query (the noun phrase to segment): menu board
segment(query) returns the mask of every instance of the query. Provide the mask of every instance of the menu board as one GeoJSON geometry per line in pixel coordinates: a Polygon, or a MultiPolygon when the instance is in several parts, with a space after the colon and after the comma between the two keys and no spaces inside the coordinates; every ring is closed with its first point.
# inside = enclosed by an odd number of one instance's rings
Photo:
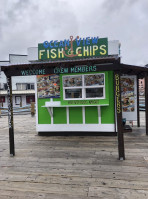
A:
{"type": "Polygon", "coordinates": [[[84,75],[84,80],[82,79],[82,75],[68,76],[63,77],[63,86],[66,87],[79,87],[83,85],[82,81],[83,83],[84,81],[84,86],[97,86],[104,85],[104,74],[94,74],[96,75],[92,74],[94,75],[84,75]]]}
{"type": "Polygon", "coordinates": [[[66,87],[77,87],[82,86],[82,76],[78,75],[74,75],[76,76],[67,76],[63,77],[63,86],[66,87]]]}
{"type": "Polygon", "coordinates": [[[134,112],[135,110],[135,91],[134,80],[134,76],[133,78],[131,77],[126,77],[122,76],[121,79],[121,94],[122,108],[122,112],[134,112]]]}
{"type": "Polygon", "coordinates": [[[37,78],[37,88],[38,98],[59,98],[60,96],[60,80],[59,75],[55,75],[51,74],[52,75],[38,75],[37,78]]]}
{"type": "Polygon", "coordinates": [[[85,77],[85,86],[91,86],[104,85],[104,74],[98,74],[94,75],[87,75],[83,76],[85,77]]]}

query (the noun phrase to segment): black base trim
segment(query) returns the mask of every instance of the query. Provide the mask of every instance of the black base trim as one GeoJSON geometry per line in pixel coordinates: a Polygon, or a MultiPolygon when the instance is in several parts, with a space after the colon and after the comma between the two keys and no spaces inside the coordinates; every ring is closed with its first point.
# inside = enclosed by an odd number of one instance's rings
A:
{"type": "Polygon", "coordinates": [[[41,136],[117,136],[117,132],[38,132],[38,135],[41,136]]]}

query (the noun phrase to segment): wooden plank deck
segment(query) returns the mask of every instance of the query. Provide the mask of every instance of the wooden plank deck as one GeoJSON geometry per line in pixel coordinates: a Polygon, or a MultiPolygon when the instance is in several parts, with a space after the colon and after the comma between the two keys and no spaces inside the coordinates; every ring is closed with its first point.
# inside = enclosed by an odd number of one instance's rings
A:
{"type": "Polygon", "coordinates": [[[82,136],[78,137],[74,136],[68,137],[69,136],[61,137],[63,136],[54,137],[38,136],[35,130],[35,119],[29,115],[16,115],[14,118],[16,157],[9,157],[8,123],[7,117],[0,118],[0,199],[29,199],[91,199],[96,199],[100,198],[107,199],[148,199],[148,138],[145,134],[145,130],[143,126],[138,129],[133,127],[133,132],[127,133],[124,134],[125,140],[125,151],[126,161],[118,161],[117,137],[86,137],[82,136]]]}

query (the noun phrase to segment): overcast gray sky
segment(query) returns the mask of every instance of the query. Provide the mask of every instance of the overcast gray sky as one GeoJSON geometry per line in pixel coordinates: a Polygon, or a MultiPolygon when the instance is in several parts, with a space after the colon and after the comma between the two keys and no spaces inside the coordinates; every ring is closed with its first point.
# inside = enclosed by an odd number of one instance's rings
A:
{"type": "Polygon", "coordinates": [[[141,65],[148,64],[148,0],[0,0],[0,61],[8,60],[10,54],[27,54],[27,47],[37,47],[38,43],[42,43],[46,40],[59,40],[68,39],[70,35],[84,37],[90,36],[108,37],[109,40],[119,40],[121,43],[121,59],[122,63],[141,65]]]}

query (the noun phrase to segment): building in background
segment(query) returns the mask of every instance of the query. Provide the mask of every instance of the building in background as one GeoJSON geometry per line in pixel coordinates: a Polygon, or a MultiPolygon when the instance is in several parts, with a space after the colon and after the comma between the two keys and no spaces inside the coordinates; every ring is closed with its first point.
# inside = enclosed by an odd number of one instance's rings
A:
{"type": "MultiPolygon", "coordinates": [[[[36,82],[35,76],[28,76],[22,77],[12,77],[12,87],[13,101],[13,105],[14,107],[18,107],[25,106],[31,103],[31,102],[35,102],[35,80],[36,82]]],[[[0,103],[2,107],[6,107],[8,106],[7,101],[7,82],[5,74],[2,72],[1,71],[0,78],[0,103]]],[[[10,55],[9,56],[9,61],[0,61],[0,65],[6,65],[6,66],[10,64],[27,64],[28,62],[28,56],[26,55],[18,55],[12,54],[10,55]]]]}

